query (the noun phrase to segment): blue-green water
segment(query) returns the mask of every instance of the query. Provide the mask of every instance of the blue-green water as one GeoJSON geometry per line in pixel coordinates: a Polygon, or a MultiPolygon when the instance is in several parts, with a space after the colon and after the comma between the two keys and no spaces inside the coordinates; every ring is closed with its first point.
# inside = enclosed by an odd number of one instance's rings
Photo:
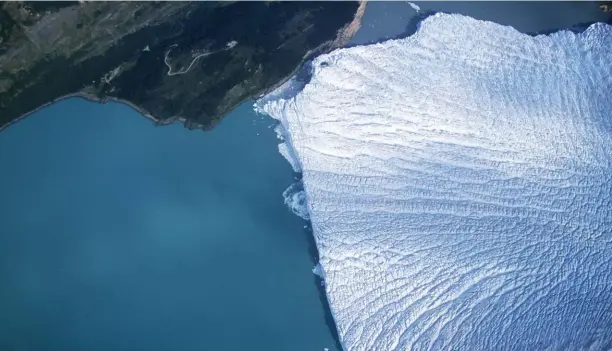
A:
{"type": "Polygon", "coordinates": [[[272,120],[254,115],[249,104],[241,106],[211,132],[189,131],[178,125],[157,127],[127,106],[116,103],[102,105],[71,98],[44,109],[0,133],[0,350],[85,350],[89,351],[220,350],[336,350],[312,269],[311,244],[303,222],[285,207],[281,193],[294,181],[291,168],[278,152],[272,120]]]}

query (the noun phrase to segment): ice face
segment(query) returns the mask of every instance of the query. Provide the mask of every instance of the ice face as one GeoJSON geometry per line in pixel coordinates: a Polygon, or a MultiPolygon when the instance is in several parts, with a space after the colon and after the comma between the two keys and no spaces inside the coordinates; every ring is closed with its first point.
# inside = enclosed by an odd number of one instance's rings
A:
{"type": "Polygon", "coordinates": [[[415,36],[375,45],[339,50],[313,61],[313,76],[300,92],[294,92],[295,81],[257,102],[260,109],[283,122],[285,139],[301,167],[308,206],[325,276],[327,293],[343,346],[348,350],[458,350],[609,349],[612,344],[612,27],[598,23],[580,34],[565,31],[533,38],[506,27],[457,15],[436,15],[424,21],[415,36]]]}

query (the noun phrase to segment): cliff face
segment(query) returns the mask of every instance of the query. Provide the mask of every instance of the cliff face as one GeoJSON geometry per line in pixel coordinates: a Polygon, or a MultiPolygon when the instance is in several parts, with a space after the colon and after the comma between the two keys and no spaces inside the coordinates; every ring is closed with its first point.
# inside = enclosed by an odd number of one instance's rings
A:
{"type": "Polygon", "coordinates": [[[345,43],[356,29],[365,4],[354,2],[113,2],[45,2],[41,3],[7,2],[0,6],[0,130],[40,106],[67,95],[79,94],[95,100],[118,99],[128,102],[159,123],[182,119],[190,127],[210,128],[234,107],[249,98],[266,92],[290,75],[307,57],[328,51],[345,43]]]}

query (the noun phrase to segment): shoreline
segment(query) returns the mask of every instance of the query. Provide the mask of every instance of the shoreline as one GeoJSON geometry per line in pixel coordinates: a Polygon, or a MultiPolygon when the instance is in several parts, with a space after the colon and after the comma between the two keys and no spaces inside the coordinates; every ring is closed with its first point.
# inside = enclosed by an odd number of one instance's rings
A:
{"type": "Polygon", "coordinates": [[[76,93],[66,94],[46,103],[10,122],[0,127],[0,132],[37,112],[54,104],[70,98],[80,98],[92,102],[100,104],[106,104],[110,102],[117,102],[129,106],[146,118],[153,121],[157,125],[164,125],[164,123],[160,123],[150,112],[126,100],[111,97],[107,97],[103,99],[89,93],[83,92],[78,92],[76,93]]]}
{"type": "Polygon", "coordinates": [[[81,98],[93,102],[103,104],[111,102],[116,102],[125,104],[129,106],[146,118],[152,121],[157,126],[170,125],[177,121],[183,123],[184,127],[191,130],[196,129],[200,129],[204,131],[208,131],[212,129],[232,111],[237,107],[251,100],[254,101],[268,94],[281,86],[295,75],[306,63],[326,50],[332,51],[339,48],[347,46],[349,42],[360,27],[363,15],[367,4],[367,0],[359,0],[360,4],[355,13],[354,19],[349,23],[339,30],[335,38],[306,53],[295,69],[282,79],[275,84],[257,94],[253,94],[240,103],[235,105],[227,114],[218,117],[211,121],[211,125],[206,127],[198,122],[189,120],[187,118],[179,116],[172,116],[166,119],[161,120],[157,118],[149,111],[127,100],[108,96],[102,98],[87,92],[81,91],[64,95],[56,98],[24,114],[4,125],[0,125],[0,132],[39,111],[53,104],[69,98],[81,98]]]}
{"type": "MultiPolygon", "coordinates": [[[[331,51],[342,48],[364,45],[371,45],[393,39],[398,39],[413,35],[413,32],[407,31],[396,37],[381,39],[367,43],[356,45],[349,43],[361,27],[368,0],[360,0],[353,21],[349,23],[339,30],[335,39],[329,41],[306,53],[296,68],[285,77],[259,94],[254,94],[232,108],[227,114],[219,116],[212,121],[210,125],[206,127],[198,122],[179,116],[172,116],[166,119],[160,120],[147,110],[127,100],[108,96],[101,98],[93,94],[81,91],[60,96],[26,113],[4,125],[0,125],[0,132],[29,116],[53,104],[72,97],[82,98],[89,101],[102,104],[110,102],[116,102],[126,104],[158,126],[170,125],[177,121],[183,123],[184,127],[191,130],[198,129],[205,131],[211,130],[227,116],[236,107],[251,100],[256,101],[277,89],[293,77],[311,60],[327,49],[331,51]]],[[[531,36],[549,35],[555,32],[567,30],[579,32],[598,22],[576,24],[570,28],[559,29],[551,32],[536,32],[524,33],[531,36]]],[[[409,27],[415,27],[426,18],[438,12],[434,11],[421,11],[415,18],[417,23],[410,23],[409,27]]],[[[609,20],[601,23],[612,23],[612,15],[609,20]]]]}
{"type": "MultiPolygon", "coordinates": [[[[182,117],[175,116],[162,120],[157,119],[147,110],[127,100],[110,97],[101,98],[90,93],[84,92],[77,92],[61,96],[40,106],[35,109],[0,127],[0,132],[10,126],[47,107],[66,99],[75,98],[80,98],[92,102],[102,104],[106,104],[110,102],[118,102],[129,106],[146,118],[152,121],[155,126],[164,126],[179,122],[183,123],[184,127],[190,129],[196,129],[209,130],[215,127],[216,123],[212,124],[210,128],[205,128],[196,122],[190,121],[182,117]],[[193,126],[196,128],[189,128],[193,126]]],[[[273,86],[268,89],[263,93],[252,96],[233,107],[232,111],[237,107],[252,100],[256,100],[272,92],[292,78],[307,62],[323,50],[329,45],[340,44],[335,41],[331,41],[321,45],[311,52],[307,53],[302,61],[293,72],[273,86]]],[[[334,322],[337,334],[339,332],[334,314],[329,305],[329,299],[324,287],[320,291],[324,291],[321,298],[328,302],[326,313],[330,313],[334,322]]],[[[315,250],[318,257],[318,250],[314,233],[309,233],[315,245],[315,250]]],[[[365,9],[365,5],[366,1],[362,1],[359,8],[365,9]]],[[[338,336],[338,341],[342,347],[341,349],[346,350],[338,336]]],[[[334,50],[347,45],[347,43],[341,46],[333,47],[334,50]]],[[[218,117],[221,122],[227,115],[218,117]]],[[[312,222],[307,220],[309,227],[312,228],[312,222]]],[[[345,33],[346,29],[339,32],[345,33]]],[[[353,30],[353,35],[358,30],[353,30]]],[[[418,22],[423,21],[420,18],[418,22]]]]}

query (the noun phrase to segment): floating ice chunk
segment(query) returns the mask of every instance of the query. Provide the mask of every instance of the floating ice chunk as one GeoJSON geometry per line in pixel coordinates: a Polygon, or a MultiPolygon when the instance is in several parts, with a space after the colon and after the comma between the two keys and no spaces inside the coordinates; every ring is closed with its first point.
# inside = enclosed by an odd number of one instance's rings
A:
{"type": "Polygon", "coordinates": [[[408,3],[418,14],[420,11],[420,7],[414,3],[412,2],[408,2],[408,3]]]}
{"type": "Polygon", "coordinates": [[[313,273],[319,277],[324,280],[325,278],[325,276],[324,271],[322,267],[318,262],[313,269],[313,273]]]}
{"type": "Polygon", "coordinates": [[[301,183],[295,183],[288,188],[283,192],[283,196],[285,200],[285,203],[293,213],[299,216],[304,219],[309,220],[310,218],[309,213],[307,207],[307,203],[306,196],[301,183]]]}
{"type": "Polygon", "coordinates": [[[309,207],[314,233],[326,279],[326,290],[342,343],[349,350],[456,350],[610,349],[612,345],[612,114],[612,28],[598,23],[580,34],[564,31],[545,36],[530,37],[508,27],[455,15],[435,15],[424,21],[414,36],[369,46],[341,49],[313,60],[312,79],[298,92],[291,83],[258,102],[258,107],[280,121],[286,129],[286,139],[300,162],[309,207]]]}

